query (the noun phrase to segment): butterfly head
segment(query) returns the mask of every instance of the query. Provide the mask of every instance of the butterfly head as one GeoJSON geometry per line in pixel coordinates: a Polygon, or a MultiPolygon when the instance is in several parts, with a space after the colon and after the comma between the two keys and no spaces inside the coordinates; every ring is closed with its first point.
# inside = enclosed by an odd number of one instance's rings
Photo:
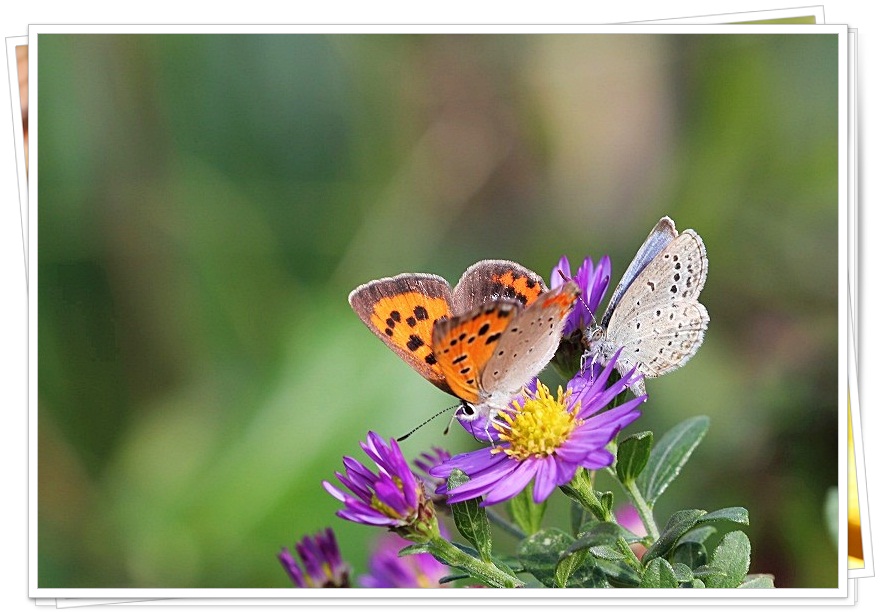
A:
{"type": "Polygon", "coordinates": [[[458,408],[456,412],[456,417],[463,421],[473,421],[477,419],[479,415],[473,405],[467,402],[462,401],[458,408]]]}

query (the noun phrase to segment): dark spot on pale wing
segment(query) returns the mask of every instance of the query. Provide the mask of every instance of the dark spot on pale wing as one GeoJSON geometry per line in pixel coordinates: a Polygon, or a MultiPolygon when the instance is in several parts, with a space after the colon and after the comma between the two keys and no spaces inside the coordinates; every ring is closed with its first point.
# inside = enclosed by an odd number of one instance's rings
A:
{"type": "Polygon", "coordinates": [[[399,322],[401,321],[401,315],[399,311],[395,310],[390,313],[390,316],[394,321],[399,322]]]}
{"type": "Polygon", "coordinates": [[[461,375],[465,375],[472,369],[469,366],[464,368],[459,371],[461,375]]]}
{"type": "Polygon", "coordinates": [[[456,339],[451,339],[450,344],[450,346],[454,346],[458,344],[458,340],[456,339]]]}
{"type": "Polygon", "coordinates": [[[467,379],[466,383],[469,385],[473,385],[474,384],[474,380],[472,377],[471,379],[467,379]]]}
{"type": "Polygon", "coordinates": [[[393,336],[393,330],[389,328],[386,328],[384,332],[385,332],[385,334],[389,336],[393,336]]]}
{"type": "Polygon", "coordinates": [[[519,328],[517,327],[512,327],[511,329],[510,327],[510,332],[514,332],[514,333],[519,331],[519,328]]]}
{"type": "Polygon", "coordinates": [[[675,281],[679,281],[680,279],[680,275],[679,273],[675,273],[673,277],[674,282],[675,281]]]}
{"type": "Polygon", "coordinates": [[[424,359],[427,364],[429,365],[433,365],[437,363],[436,357],[435,356],[433,352],[429,354],[424,358],[424,359]]]}
{"type": "Polygon", "coordinates": [[[453,364],[457,364],[467,359],[467,354],[463,354],[455,358],[452,362],[453,364]]]}
{"type": "Polygon", "coordinates": [[[490,329],[490,325],[488,322],[483,324],[480,328],[477,335],[481,336],[485,335],[489,330],[490,329]]]}
{"type": "Polygon", "coordinates": [[[410,328],[415,327],[416,323],[416,319],[412,316],[411,316],[406,319],[406,321],[410,328]]]}
{"type": "Polygon", "coordinates": [[[417,335],[410,335],[409,339],[406,344],[407,348],[412,351],[416,351],[417,349],[425,344],[423,340],[417,335]]]}
{"type": "Polygon", "coordinates": [[[654,282],[650,281],[648,281],[647,284],[649,287],[651,291],[653,291],[655,290],[655,286],[654,282]]]}
{"type": "Polygon", "coordinates": [[[501,336],[501,332],[493,334],[486,338],[485,344],[490,344],[496,342],[501,336]]]}
{"type": "Polygon", "coordinates": [[[459,341],[463,341],[467,336],[467,333],[464,332],[460,334],[458,338],[459,341]]]}
{"type": "Polygon", "coordinates": [[[424,306],[419,305],[414,308],[413,312],[415,317],[419,320],[423,320],[428,319],[428,312],[424,306]]]}
{"type": "Polygon", "coordinates": [[[659,310],[656,311],[656,316],[660,316],[661,315],[661,311],[659,310]]]}
{"type": "Polygon", "coordinates": [[[674,294],[678,292],[678,289],[676,285],[672,285],[670,289],[670,291],[674,294]]]}
{"type": "Polygon", "coordinates": [[[468,344],[472,344],[476,339],[476,336],[472,336],[467,339],[468,344]]]}

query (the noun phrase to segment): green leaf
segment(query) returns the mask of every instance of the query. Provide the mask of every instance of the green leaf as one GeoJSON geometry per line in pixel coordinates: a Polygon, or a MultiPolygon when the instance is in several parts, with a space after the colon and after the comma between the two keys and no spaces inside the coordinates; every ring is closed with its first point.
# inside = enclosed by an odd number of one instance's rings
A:
{"type": "Polygon", "coordinates": [[[559,553],[571,545],[574,541],[574,537],[556,528],[552,528],[539,531],[521,541],[518,548],[518,557],[525,571],[530,573],[545,586],[553,588],[556,584],[556,568],[559,561],[559,553]]]}
{"type": "Polygon", "coordinates": [[[605,545],[599,545],[590,548],[589,551],[595,558],[612,561],[621,561],[627,559],[627,556],[613,548],[605,545]]]}
{"type": "Polygon", "coordinates": [[[571,530],[574,535],[581,531],[586,520],[586,511],[579,503],[574,500],[570,500],[570,514],[571,530]]]}
{"type": "Polygon", "coordinates": [[[702,517],[697,521],[697,525],[720,521],[729,521],[743,525],[749,525],[749,518],[748,511],[742,507],[728,507],[708,513],[702,517]]]}
{"type": "MultiPolygon", "coordinates": [[[[704,543],[708,537],[717,532],[717,530],[714,526],[706,525],[691,530],[679,539],[679,544],[687,542],[700,543],[704,543]]],[[[700,523],[698,519],[698,524],[700,523]]]]}
{"type": "Polygon", "coordinates": [[[565,588],[573,572],[579,569],[583,564],[589,560],[591,562],[589,550],[581,550],[569,555],[561,558],[556,566],[555,575],[556,586],[560,588],[565,588]]]}
{"type": "Polygon", "coordinates": [[[579,537],[565,550],[564,555],[568,555],[580,550],[588,549],[597,545],[612,545],[616,543],[618,538],[623,537],[623,531],[618,525],[611,522],[599,522],[577,536],[579,537]]]}
{"type": "Polygon", "coordinates": [[[665,559],[657,558],[650,561],[645,569],[640,586],[642,588],[675,588],[679,586],[672,567],[665,559]]]}
{"type": "MultiPolygon", "coordinates": [[[[605,576],[610,585],[616,587],[625,588],[638,587],[641,582],[641,578],[636,571],[622,560],[596,558],[595,561],[596,566],[605,576]]],[[[589,550],[593,553],[596,548],[589,550]]]]}
{"type": "Polygon", "coordinates": [[[695,577],[690,567],[680,563],[673,563],[672,566],[673,572],[676,579],[679,583],[684,583],[693,581],[695,577]]]}
{"type": "Polygon", "coordinates": [[[692,569],[705,565],[708,561],[708,553],[705,547],[702,543],[688,541],[686,542],[681,542],[675,547],[671,560],[675,563],[683,564],[692,569]]]}
{"type": "Polygon", "coordinates": [[[446,575],[440,578],[438,582],[441,585],[452,582],[465,579],[470,579],[471,577],[467,574],[457,574],[453,575],[446,575]]]}
{"type": "Polygon", "coordinates": [[[398,556],[402,557],[415,554],[426,553],[430,553],[431,551],[430,547],[426,544],[412,544],[403,548],[398,552],[398,556]]]}
{"type": "Polygon", "coordinates": [[[546,508],[546,502],[538,504],[534,502],[533,495],[533,484],[530,482],[526,488],[518,495],[512,499],[509,504],[511,515],[518,526],[527,536],[535,533],[540,529],[540,525],[546,508]]]}
{"type": "MultiPolygon", "coordinates": [[[[482,498],[477,498],[451,505],[454,521],[461,535],[477,548],[481,561],[487,562],[491,561],[492,541],[488,518],[484,508],[478,506],[482,498]]],[[[459,469],[454,469],[450,475],[447,482],[450,491],[468,481],[469,477],[459,469]]]]}
{"type": "Polygon", "coordinates": [[[708,588],[734,588],[740,585],[746,576],[750,563],[750,557],[751,549],[748,537],[741,530],[726,534],[712,554],[710,563],[712,567],[717,568],[724,572],[724,577],[714,576],[706,577],[705,582],[708,588]]]}
{"type": "Polygon", "coordinates": [[[705,579],[712,576],[721,577],[725,577],[726,573],[720,569],[712,566],[704,565],[693,569],[693,573],[696,578],[705,579]]]}
{"type": "Polygon", "coordinates": [[[583,563],[572,572],[567,582],[567,587],[574,588],[606,588],[611,587],[604,572],[598,566],[596,560],[587,554],[583,563]]]}
{"type": "Polygon", "coordinates": [[[755,575],[747,575],[744,581],[737,588],[775,588],[773,575],[765,574],[757,574],[755,575]]]}
{"type": "Polygon", "coordinates": [[[652,450],[646,466],[637,479],[637,484],[651,508],[672,481],[676,478],[707,431],[709,423],[708,417],[699,416],[687,420],[674,427],[661,438],[652,450]]]}
{"type": "Polygon", "coordinates": [[[613,518],[613,505],[614,507],[613,498],[613,492],[595,492],[598,498],[601,506],[604,512],[604,518],[613,518]]]}
{"type": "Polygon", "coordinates": [[[704,582],[700,579],[696,578],[692,581],[687,584],[684,584],[680,587],[687,588],[697,588],[701,589],[706,587],[704,582]]]}
{"type": "Polygon", "coordinates": [[[653,433],[649,431],[633,434],[619,443],[615,469],[619,479],[623,483],[636,479],[647,464],[653,442],[653,433]]]}
{"type": "Polygon", "coordinates": [[[656,558],[663,557],[672,550],[678,539],[693,527],[699,518],[705,515],[705,511],[693,509],[677,511],[672,515],[655,543],[648,549],[641,562],[646,563],[656,558]]]}

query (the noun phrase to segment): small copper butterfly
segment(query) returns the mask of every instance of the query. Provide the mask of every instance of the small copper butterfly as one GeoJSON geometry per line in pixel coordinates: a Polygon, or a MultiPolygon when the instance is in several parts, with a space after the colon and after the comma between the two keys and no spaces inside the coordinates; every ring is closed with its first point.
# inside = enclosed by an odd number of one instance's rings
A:
{"type": "Polygon", "coordinates": [[[408,273],[372,281],[356,288],[349,296],[350,305],[368,328],[424,378],[461,401],[459,416],[468,422],[481,417],[492,419],[552,360],[560,341],[565,322],[579,295],[577,285],[571,281],[549,291],[539,275],[512,261],[484,259],[468,268],[453,290],[443,277],[430,274],[408,273]]]}

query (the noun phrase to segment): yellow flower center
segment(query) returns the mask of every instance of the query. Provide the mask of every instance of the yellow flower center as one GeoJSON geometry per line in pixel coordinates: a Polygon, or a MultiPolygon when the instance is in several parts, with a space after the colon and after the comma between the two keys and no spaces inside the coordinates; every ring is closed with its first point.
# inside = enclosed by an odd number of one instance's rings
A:
{"type": "Polygon", "coordinates": [[[521,460],[531,457],[546,457],[550,455],[567,440],[571,433],[582,421],[575,418],[577,405],[570,412],[567,406],[571,395],[559,388],[555,398],[545,385],[539,382],[535,393],[526,395],[522,407],[518,402],[514,404],[516,410],[510,413],[502,412],[498,415],[506,424],[498,437],[503,441],[509,443],[509,447],[493,449],[493,453],[503,451],[514,459],[521,460]]]}

